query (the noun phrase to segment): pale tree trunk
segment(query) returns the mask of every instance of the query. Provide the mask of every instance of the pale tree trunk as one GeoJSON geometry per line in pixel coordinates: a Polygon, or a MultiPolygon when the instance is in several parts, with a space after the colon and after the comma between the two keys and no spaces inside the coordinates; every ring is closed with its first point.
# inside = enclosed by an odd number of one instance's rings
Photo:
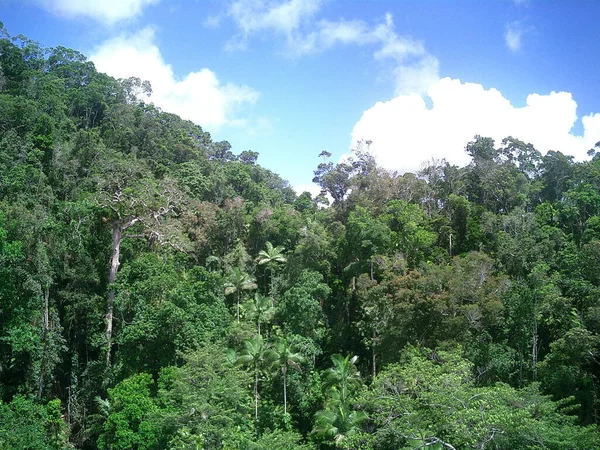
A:
{"type": "Polygon", "coordinates": [[[284,414],[287,414],[287,369],[284,365],[282,368],[283,378],[284,401],[284,414]]]}
{"type": "Polygon", "coordinates": [[[255,371],[255,380],[254,387],[255,407],[255,421],[259,420],[258,419],[258,381],[259,375],[258,371],[255,371]]]}
{"type": "Polygon", "coordinates": [[[538,327],[536,309],[537,311],[537,300],[538,299],[534,300],[533,323],[532,349],[533,380],[535,381],[537,378],[537,373],[538,351],[538,327]]]}
{"type": "Polygon", "coordinates": [[[108,282],[109,283],[108,290],[107,304],[106,323],[106,343],[107,347],[106,358],[106,367],[110,367],[112,341],[113,325],[114,302],[115,294],[114,285],[117,273],[120,263],[120,242],[121,244],[123,230],[120,222],[116,221],[113,225],[112,257],[110,266],[108,282]]]}
{"type": "Polygon", "coordinates": [[[377,328],[373,327],[372,340],[372,360],[373,378],[377,377],[376,376],[376,350],[375,348],[377,336],[376,333],[376,329],[377,328]]]}
{"type": "MultiPolygon", "coordinates": [[[[372,334],[372,368],[373,378],[375,378],[376,374],[376,351],[375,347],[377,334],[376,336],[376,325],[377,324],[373,325],[372,334]]],[[[371,259],[371,281],[374,281],[373,265],[373,261],[371,259]]]]}
{"type": "Polygon", "coordinates": [[[50,328],[49,319],[49,284],[44,285],[43,299],[42,320],[43,324],[42,345],[43,343],[42,358],[38,383],[38,390],[37,399],[40,400],[43,394],[44,386],[44,379],[46,364],[46,351],[49,332],[50,328]]]}
{"type": "Polygon", "coordinates": [[[46,335],[48,332],[50,328],[49,319],[49,284],[45,284],[47,285],[44,288],[44,319],[43,323],[44,327],[44,334],[46,335]]]}

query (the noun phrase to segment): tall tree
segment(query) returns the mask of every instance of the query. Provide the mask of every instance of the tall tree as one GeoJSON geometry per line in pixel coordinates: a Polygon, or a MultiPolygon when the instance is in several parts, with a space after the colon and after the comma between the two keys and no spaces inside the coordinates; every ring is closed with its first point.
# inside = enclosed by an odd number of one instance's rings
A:
{"type": "Polygon", "coordinates": [[[299,353],[295,352],[288,342],[286,338],[281,338],[275,343],[274,348],[275,352],[274,356],[276,365],[281,368],[283,380],[284,410],[284,414],[287,414],[287,376],[288,368],[291,367],[301,372],[301,368],[300,364],[306,359],[299,353]]]}
{"type": "Polygon", "coordinates": [[[272,301],[267,297],[257,292],[256,292],[253,299],[248,301],[247,304],[246,310],[251,319],[256,322],[258,335],[261,335],[261,324],[271,321],[276,309],[272,305],[272,301]]]}
{"type": "Polygon", "coordinates": [[[240,316],[240,300],[244,291],[256,289],[257,286],[253,277],[246,273],[239,267],[234,267],[231,272],[229,277],[225,284],[225,295],[235,294],[236,304],[236,313],[237,321],[239,324],[240,316]]]}
{"type": "Polygon", "coordinates": [[[110,365],[111,355],[115,290],[114,285],[120,262],[120,248],[124,238],[143,238],[160,245],[168,244],[183,250],[183,245],[179,243],[174,229],[165,224],[165,219],[178,213],[183,204],[182,194],[171,180],[154,180],[148,172],[146,167],[134,159],[110,155],[101,161],[96,174],[101,191],[95,199],[106,215],[103,220],[110,224],[112,232],[112,249],[109,267],[106,321],[106,367],[110,365]]]}
{"type": "Polygon", "coordinates": [[[254,386],[253,390],[255,403],[255,420],[258,421],[259,384],[260,376],[264,369],[270,366],[275,358],[275,354],[270,347],[268,343],[266,343],[260,335],[257,335],[244,342],[244,347],[240,355],[237,359],[237,362],[244,365],[250,366],[254,374],[254,386]]]}
{"type": "Polygon", "coordinates": [[[315,414],[315,425],[313,433],[321,437],[332,439],[338,444],[359,431],[360,424],[367,418],[363,412],[352,409],[352,398],[363,385],[356,364],[358,357],[348,355],[344,357],[339,354],[334,354],[331,358],[334,366],[325,372],[325,384],[326,396],[325,409],[315,414]]]}
{"type": "Polygon", "coordinates": [[[266,242],[266,246],[265,250],[260,251],[256,260],[259,265],[266,265],[270,272],[270,296],[274,295],[273,289],[274,287],[274,263],[286,263],[287,259],[284,255],[284,246],[276,246],[275,248],[271,242],[266,242]]]}

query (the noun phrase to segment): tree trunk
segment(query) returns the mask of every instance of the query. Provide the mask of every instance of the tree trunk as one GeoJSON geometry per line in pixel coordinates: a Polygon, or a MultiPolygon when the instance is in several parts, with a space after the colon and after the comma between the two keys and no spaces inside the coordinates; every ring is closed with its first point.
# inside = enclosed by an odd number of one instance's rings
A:
{"type": "Polygon", "coordinates": [[[274,299],[275,295],[273,291],[274,291],[274,278],[273,280],[274,273],[272,265],[270,268],[269,266],[270,280],[270,290],[269,294],[271,298],[271,306],[274,306],[274,299]]]}
{"type": "Polygon", "coordinates": [[[376,335],[376,329],[377,328],[373,327],[372,340],[372,360],[373,378],[377,377],[376,376],[376,352],[375,345],[377,336],[376,335]]]}
{"type": "Polygon", "coordinates": [[[533,323],[532,349],[532,356],[533,376],[533,380],[536,381],[537,377],[537,372],[538,350],[538,332],[537,313],[536,315],[537,309],[537,300],[538,299],[534,298],[533,323]]]}
{"type": "Polygon", "coordinates": [[[283,382],[284,400],[284,414],[287,414],[287,369],[284,365],[282,368],[283,378],[283,382]]]}
{"type": "Polygon", "coordinates": [[[255,407],[255,421],[259,420],[258,419],[258,381],[259,375],[258,371],[255,371],[255,380],[254,387],[255,407]]]}
{"type": "Polygon", "coordinates": [[[110,267],[108,283],[109,283],[108,290],[106,322],[106,343],[107,347],[106,358],[106,368],[110,366],[112,340],[114,302],[115,294],[114,285],[117,273],[120,263],[120,245],[122,238],[123,229],[120,223],[117,220],[113,225],[112,257],[110,267]]]}
{"type": "Polygon", "coordinates": [[[47,334],[50,328],[49,321],[49,284],[46,284],[44,288],[44,319],[43,323],[44,329],[44,334],[47,334]]]}
{"type": "Polygon", "coordinates": [[[42,339],[43,348],[42,353],[42,357],[40,371],[38,382],[38,389],[37,400],[40,400],[43,394],[44,388],[44,379],[46,367],[46,354],[48,342],[49,328],[50,330],[49,321],[49,283],[44,286],[43,300],[42,321],[43,322],[42,339]]]}

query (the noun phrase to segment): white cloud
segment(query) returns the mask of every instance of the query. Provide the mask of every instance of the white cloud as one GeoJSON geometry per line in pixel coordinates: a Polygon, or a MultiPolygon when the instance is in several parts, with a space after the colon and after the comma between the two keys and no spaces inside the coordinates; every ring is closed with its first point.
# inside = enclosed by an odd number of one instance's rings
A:
{"type": "Polygon", "coordinates": [[[371,150],[384,168],[403,172],[416,171],[426,160],[446,158],[451,164],[464,165],[470,161],[464,150],[467,143],[477,134],[494,138],[498,146],[504,137],[511,136],[533,144],[539,151],[558,150],[574,156],[580,160],[586,158],[586,152],[600,140],[600,114],[592,114],[582,118],[584,132],[582,136],[573,135],[571,131],[577,119],[576,111],[577,105],[571,94],[566,92],[554,92],[544,95],[534,93],[527,97],[525,106],[520,108],[514,106],[496,89],[485,89],[481,84],[463,83],[456,79],[444,78],[432,84],[427,91],[433,107],[428,108],[423,97],[416,94],[402,95],[385,102],[379,102],[364,113],[352,131],[352,144],[361,139],[372,140],[371,150]]]}
{"type": "Polygon", "coordinates": [[[153,92],[150,100],[166,111],[174,113],[212,130],[226,124],[243,126],[244,121],[235,117],[236,112],[244,105],[256,103],[259,94],[251,88],[230,83],[222,84],[214,72],[206,68],[188,74],[181,79],[177,78],[171,66],[164,61],[159,49],[154,42],[154,29],[146,28],[133,35],[124,35],[106,41],[96,48],[90,58],[95,64],[98,70],[117,78],[125,78],[133,76],[149,80],[152,86],[153,92]]]}
{"type": "Polygon", "coordinates": [[[321,187],[314,183],[309,183],[307,184],[301,184],[292,186],[297,195],[301,195],[304,192],[308,192],[312,195],[313,199],[321,193],[321,187]]]}
{"type": "MultiPolygon", "coordinates": [[[[375,60],[384,65],[383,70],[386,74],[393,74],[396,94],[411,92],[425,92],[426,87],[439,79],[439,61],[427,52],[422,42],[396,33],[392,15],[388,13],[382,22],[372,25],[362,20],[315,20],[323,0],[286,0],[282,1],[256,0],[235,0],[224,15],[232,19],[240,33],[228,43],[228,49],[244,49],[250,36],[261,33],[273,33],[284,37],[287,55],[295,57],[326,51],[336,46],[344,45],[373,46],[375,60]]],[[[207,26],[215,26],[222,18],[210,17],[207,22],[207,26]]]]}
{"type": "Polygon", "coordinates": [[[302,22],[309,18],[320,9],[321,0],[289,0],[281,2],[268,1],[264,0],[236,0],[231,5],[228,14],[245,35],[249,35],[258,31],[269,30],[275,30],[287,34],[291,33],[299,27],[302,22]]]}
{"type": "Polygon", "coordinates": [[[161,0],[54,0],[34,0],[39,4],[49,11],[68,17],[74,18],[79,17],[86,17],[106,23],[112,23],[137,16],[141,13],[143,8],[152,4],[158,3],[161,0]]]}
{"type": "Polygon", "coordinates": [[[396,95],[415,93],[425,93],[428,87],[439,80],[439,62],[437,58],[429,55],[425,55],[411,63],[403,63],[396,67],[393,72],[396,79],[395,88],[396,95]]]}
{"type": "MultiPolygon", "coordinates": [[[[293,42],[300,25],[312,17],[320,8],[321,0],[288,0],[281,2],[269,0],[236,0],[230,6],[226,15],[230,17],[240,31],[240,35],[236,36],[228,45],[229,49],[245,48],[247,37],[262,31],[273,31],[285,35],[289,42],[293,42]]],[[[216,22],[213,18],[211,22],[216,22]]]]}
{"type": "Polygon", "coordinates": [[[516,52],[520,51],[522,46],[522,39],[524,32],[522,25],[518,22],[514,22],[507,25],[504,36],[505,42],[507,46],[511,51],[516,52]]]}

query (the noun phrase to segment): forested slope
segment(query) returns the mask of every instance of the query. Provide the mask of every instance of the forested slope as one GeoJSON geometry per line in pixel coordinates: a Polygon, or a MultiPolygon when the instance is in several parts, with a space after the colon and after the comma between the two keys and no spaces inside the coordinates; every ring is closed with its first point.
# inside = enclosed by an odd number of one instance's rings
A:
{"type": "Polygon", "coordinates": [[[333,164],[325,151],[314,175],[324,195],[296,194],[284,179],[257,164],[258,154],[247,150],[235,156],[227,142],[214,142],[203,128],[143,102],[152,87],[138,78],[116,80],[99,72],[81,53],[60,47],[50,49],[0,30],[0,449],[396,449],[587,449],[599,447],[600,301],[600,156],[580,163],[555,150],[545,154],[511,136],[500,143],[478,136],[465,146],[472,163],[461,168],[440,161],[427,163],[419,174],[394,174],[379,167],[362,141],[347,162],[333,164]]]}

